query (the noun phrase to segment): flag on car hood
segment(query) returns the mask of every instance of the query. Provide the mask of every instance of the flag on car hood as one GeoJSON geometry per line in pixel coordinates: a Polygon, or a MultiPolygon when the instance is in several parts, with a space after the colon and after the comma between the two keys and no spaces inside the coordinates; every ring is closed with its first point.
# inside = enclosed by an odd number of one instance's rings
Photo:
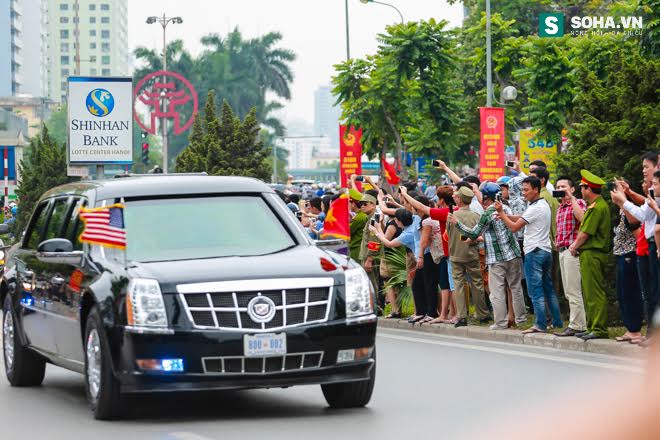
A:
{"type": "Polygon", "coordinates": [[[96,244],[101,246],[122,249],[126,249],[126,234],[123,215],[124,204],[115,204],[110,206],[98,208],[82,208],[79,217],[84,223],[83,231],[79,238],[80,242],[91,244],[96,244]]]}

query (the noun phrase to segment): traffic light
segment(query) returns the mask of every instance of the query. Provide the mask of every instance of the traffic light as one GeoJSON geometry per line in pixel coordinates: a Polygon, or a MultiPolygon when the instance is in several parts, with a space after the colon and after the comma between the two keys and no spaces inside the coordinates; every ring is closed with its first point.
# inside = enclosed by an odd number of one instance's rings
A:
{"type": "Polygon", "coordinates": [[[147,139],[148,133],[144,131],[141,133],[142,141],[142,149],[141,160],[143,164],[148,165],[149,161],[149,142],[148,144],[147,139]]]}

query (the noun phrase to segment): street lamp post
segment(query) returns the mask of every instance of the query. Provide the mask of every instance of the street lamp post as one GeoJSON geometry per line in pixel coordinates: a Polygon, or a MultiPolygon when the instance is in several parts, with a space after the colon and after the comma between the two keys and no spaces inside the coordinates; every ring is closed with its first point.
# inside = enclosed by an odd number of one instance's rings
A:
{"type": "MultiPolygon", "coordinates": [[[[175,17],[167,17],[164,12],[162,17],[151,16],[147,18],[146,23],[149,24],[159,23],[162,27],[163,31],[163,42],[162,65],[162,70],[167,72],[166,40],[166,28],[169,23],[180,24],[183,22],[182,18],[177,16],[175,17]]],[[[168,165],[168,148],[167,125],[167,119],[164,115],[161,119],[162,141],[163,168],[163,173],[168,173],[169,166],[168,165]]],[[[165,93],[164,90],[161,94],[162,108],[164,114],[167,105],[165,93]]],[[[163,82],[167,81],[165,75],[163,78],[163,82]]]]}
{"type": "Polygon", "coordinates": [[[350,60],[350,44],[349,23],[349,17],[348,0],[345,0],[345,13],[346,35],[346,53],[347,61],[350,60]]]}
{"type": "Polygon", "coordinates": [[[493,88],[492,79],[492,71],[491,34],[491,19],[490,0],[486,0],[486,56],[487,94],[487,100],[486,107],[492,107],[493,88]]]}
{"type": "Polygon", "coordinates": [[[374,0],[360,0],[362,4],[367,4],[372,3],[387,6],[394,9],[399,14],[401,21],[402,25],[405,21],[403,15],[399,9],[395,6],[391,4],[378,1],[374,0]]]}

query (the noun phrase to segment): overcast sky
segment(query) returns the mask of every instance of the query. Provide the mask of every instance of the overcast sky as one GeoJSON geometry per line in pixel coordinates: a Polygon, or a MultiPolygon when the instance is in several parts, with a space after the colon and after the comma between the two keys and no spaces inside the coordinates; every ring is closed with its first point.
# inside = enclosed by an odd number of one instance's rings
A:
{"type": "MultiPolygon", "coordinates": [[[[181,16],[184,21],[182,25],[170,25],[167,29],[167,39],[183,39],[188,50],[196,54],[201,50],[200,37],[209,33],[225,34],[237,26],[246,37],[257,36],[270,31],[280,31],[283,35],[282,47],[293,50],[298,56],[292,67],[295,77],[292,89],[292,99],[286,106],[281,116],[285,121],[300,119],[313,123],[314,90],[320,85],[329,84],[334,64],[346,59],[344,0],[130,0],[129,5],[129,46],[131,50],[138,46],[153,47],[160,51],[162,46],[162,31],[159,25],[145,25],[145,18],[150,15],[160,15],[164,12],[169,16],[181,16]]],[[[375,4],[364,4],[357,0],[349,0],[351,56],[356,57],[375,52],[377,47],[376,36],[387,25],[400,20],[396,11],[386,6],[375,4]]],[[[452,27],[460,25],[463,15],[461,4],[448,5],[447,0],[392,0],[388,2],[398,7],[407,21],[432,18],[448,20],[452,27]]]]}

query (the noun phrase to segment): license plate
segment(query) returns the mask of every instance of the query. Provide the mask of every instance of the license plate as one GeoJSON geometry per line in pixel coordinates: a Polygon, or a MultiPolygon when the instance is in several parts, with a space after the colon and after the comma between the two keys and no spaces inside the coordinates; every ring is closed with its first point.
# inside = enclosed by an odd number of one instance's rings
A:
{"type": "Polygon", "coordinates": [[[286,333],[280,333],[278,334],[272,333],[267,334],[247,335],[244,336],[244,355],[247,357],[258,357],[272,355],[287,354],[286,343],[286,333]]]}

